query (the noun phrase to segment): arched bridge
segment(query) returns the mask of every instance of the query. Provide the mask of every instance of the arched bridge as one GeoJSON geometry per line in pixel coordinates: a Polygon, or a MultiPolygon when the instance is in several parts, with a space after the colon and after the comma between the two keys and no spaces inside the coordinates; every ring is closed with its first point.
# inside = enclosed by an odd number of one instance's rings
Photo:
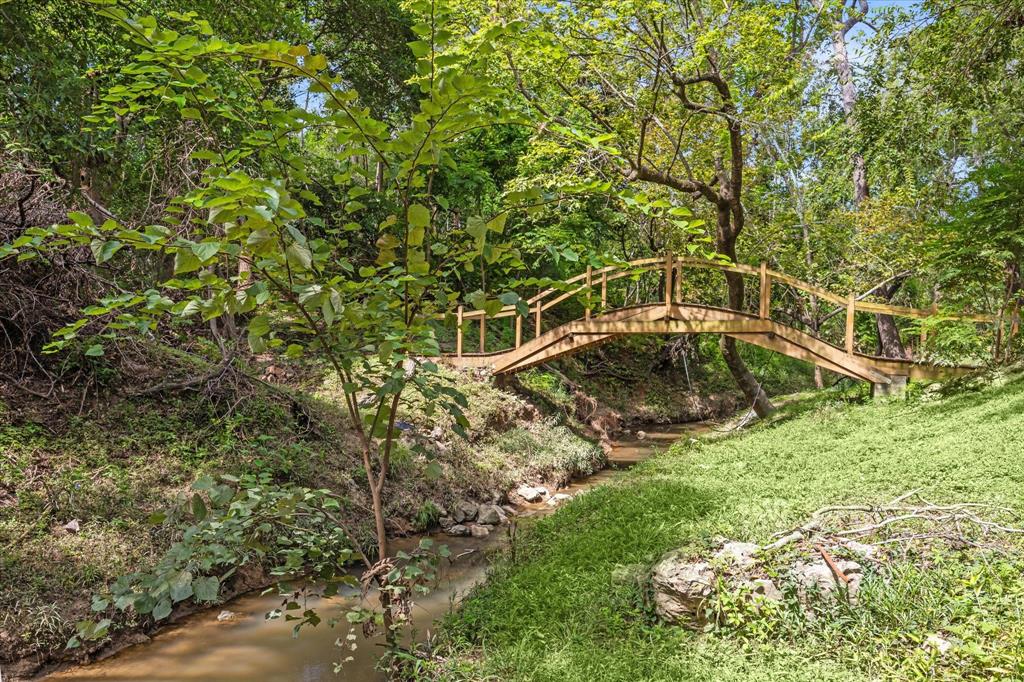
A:
{"type": "MultiPolygon", "coordinates": [[[[884,386],[916,378],[935,379],[962,374],[975,366],[940,366],[907,359],[884,358],[860,350],[856,328],[864,316],[887,314],[895,317],[926,318],[937,314],[936,308],[916,309],[877,303],[849,294],[845,297],[773,270],[762,263],[760,268],[695,258],[678,258],[670,254],[662,258],[646,258],[625,265],[593,269],[567,280],[566,287],[545,290],[528,299],[530,316],[522,316],[512,305],[489,317],[481,310],[467,312],[461,307],[457,310],[456,350],[445,358],[457,367],[488,367],[496,374],[509,374],[574,353],[625,334],[721,333],[796,358],[853,378],[884,386]],[[689,302],[691,298],[705,298],[713,272],[730,273],[757,279],[757,287],[749,286],[743,309],[733,309],[721,301],[689,302]],[[583,307],[583,317],[544,328],[544,312],[571,299],[583,307]],[[496,334],[493,323],[490,337],[505,337],[508,347],[496,350],[488,347],[487,322],[512,317],[511,328],[504,334],[496,334]],[[469,352],[465,347],[466,326],[473,320],[479,324],[477,351],[469,352]],[[620,307],[609,307],[609,287],[620,279],[625,281],[626,291],[615,297],[626,302],[620,307]],[[805,321],[807,304],[820,312],[812,329],[805,321]],[[532,327],[532,339],[523,341],[524,323],[532,327]],[[655,302],[639,302],[656,296],[655,302]]],[[[998,325],[997,317],[985,314],[942,315],[944,319],[998,325]]],[[[919,344],[926,339],[922,330],[919,344]]]]}

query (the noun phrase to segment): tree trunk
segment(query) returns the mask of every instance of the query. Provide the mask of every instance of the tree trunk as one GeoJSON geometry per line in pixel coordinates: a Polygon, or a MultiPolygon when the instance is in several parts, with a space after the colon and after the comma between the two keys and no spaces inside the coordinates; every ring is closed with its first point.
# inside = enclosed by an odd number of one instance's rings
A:
{"type": "MultiPolygon", "coordinates": [[[[857,129],[855,114],[857,91],[847,45],[846,36],[849,30],[861,22],[857,16],[844,17],[841,12],[832,35],[834,62],[840,87],[841,99],[848,129],[854,135],[857,129]]],[[[854,207],[859,206],[869,195],[867,172],[865,159],[858,147],[860,141],[855,138],[852,143],[851,160],[853,168],[852,177],[854,193],[854,207]]],[[[867,0],[860,0],[860,11],[866,15],[868,8],[867,0]]],[[[826,0],[814,0],[815,7],[821,12],[826,0]]]]}
{"type": "MultiPolygon", "coordinates": [[[[739,354],[736,339],[722,334],[720,338],[720,347],[727,366],[735,381],[758,416],[763,418],[774,412],[775,408],[767,395],[739,354]]],[[[718,211],[718,250],[736,263],[735,238],[730,238],[731,228],[731,212],[720,207],[718,211]]],[[[741,274],[733,272],[725,272],[728,289],[728,303],[730,308],[737,311],[742,310],[744,298],[744,282],[741,274]]]]}
{"type": "MultiPolygon", "coordinates": [[[[876,325],[879,341],[878,355],[889,358],[908,358],[908,354],[901,339],[899,331],[894,319],[891,315],[879,314],[876,317],[876,325]]],[[[888,303],[897,292],[903,283],[903,278],[898,278],[877,290],[879,295],[888,303]]]]}

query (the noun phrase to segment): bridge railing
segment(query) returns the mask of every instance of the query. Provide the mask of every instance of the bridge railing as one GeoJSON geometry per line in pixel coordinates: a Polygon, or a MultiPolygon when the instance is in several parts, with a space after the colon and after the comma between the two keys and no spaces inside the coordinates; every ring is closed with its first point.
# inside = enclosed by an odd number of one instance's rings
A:
{"type": "MultiPolygon", "coordinates": [[[[507,305],[489,317],[484,310],[467,311],[462,305],[455,312],[456,331],[455,352],[456,357],[504,352],[520,347],[525,341],[543,335],[545,313],[566,301],[580,299],[584,321],[616,308],[609,305],[611,283],[628,278],[633,282],[655,273],[656,281],[648,283],[647,292],[657,292],[658,300],[630,303],[621,306],[658,303],[670,307],[674,304],[708,304],[703,301],[683,300],[697,288],[687,286],[691,279],[684,276],[685,270],[707,270],[722,273],[735,273],[754,281],[745,289],[751,296],[746,310],[739,311],[763,320],[772,320],[773,309],[773,289],[785,287],[804,294],[818,305],[830,305],[836,308],[821,316],[826,322],[837,321],[840,338],[824,338],[825,325],[805,331],[853,355],[857,350],[856,321],[858,313],[917,319],[924,319],[938,315],[937,307],[919,309],[861,300],[854,294],[841,295],[770,268],[764,262],[756,266],[666,254],[666,256],[633,260],[625,266],[587,267],[585,271],[565,281],[561,287],[546,289],[527,299],[528,314],[522,316],[514,305],[507,305]],[[511,317],[513,346],[501,349],[487,349],[487,322],[511,317]],[[478,324],[476,349],[466,350],[466,327],[473,322],[478,324]]],[[[1001,324],[998,316],[981,313],[943,315],[944,319],[983,324],[1001,324]]],[[[800,321],[790,314],[789,319],[775,321],[792,326],[800,326],[800,321]]],[[[922,330],[920,342],[926,340],[922,330]]],[[[729,308],[714,302],[714,306],[729,308]]]]}

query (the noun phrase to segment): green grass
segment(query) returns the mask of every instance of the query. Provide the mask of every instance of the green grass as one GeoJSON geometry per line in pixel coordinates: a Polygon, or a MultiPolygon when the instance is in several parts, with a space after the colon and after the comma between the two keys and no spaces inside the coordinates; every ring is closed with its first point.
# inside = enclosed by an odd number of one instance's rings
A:
{"type": "Polygon", "coordinates": [[[667,551],[680,548],[697,556],[714,545],[716,536],[764,542],[775,532],[793,527],[819,507],[833,503],[885,501],[918,487],[934,502],[986,502],[1024,509],[1024,381],[1017,379],[999,387],[938,399],[853,405],[827,398],[790,406],[788,418],[757,427],[751,433],[710,442],[682,443],[630,471],[618,483],[594,490],[521,534],[515,563],[505,560],[447,624],[447,636],[461,663],[441,674],[448,678],[519,680],[804,680],[1013,678],[1024,677],[1024,585],[1020,553],[1003,558],[952,553],[933,559],[926,567],[898,566],[887,580],[868,584],[858,606],[825,610],[814,623],[782,624],[766,636],[722,629],[704,633],[657,624],[645,603],[645,586],[635,578],[667,551]],[[945,659],[924,652],[918,644],[935,631],[952,633],[961,645],[945,659]]]}

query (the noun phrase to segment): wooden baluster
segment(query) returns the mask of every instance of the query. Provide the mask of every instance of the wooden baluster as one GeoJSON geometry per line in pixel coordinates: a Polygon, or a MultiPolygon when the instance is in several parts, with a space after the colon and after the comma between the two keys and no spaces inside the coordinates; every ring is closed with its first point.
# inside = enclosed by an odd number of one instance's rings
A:
{"type": "Polygon", "coordinates": [[[677,265],[675,275],[675,303],[682,303],[682,278],[683,266],[681,263],[677,265]]]}
{"type": "Polygon", "coordinates": [[[587,300],[585,311],[585,320],[589,321],[591,318],[591,303],[590,303],[592,291],[591,292],[592,284],[592,266],[588,264],[586,272],[587,300]]]}
{"type": "Polygon", "coordinates": [[[608,279],[607,272],[602,272],[601,295],[601,307],[603,313],[607,308],[607,293],[608,279]]]}
{"type": "Polygon", "coordinates": [[[457,311],[457,324],[456,347],[456,356],[461,358],[463,353],[463,331],[462,327],[463,323],[463,306],[459,305],[457,311]]]}
{"type": "Polygon", "coordinates": [[[767,263],[762,261],[760,265],[760,292],[759,315],[762,320],[768,320],[770,316],[771,287],[772,283],[767,268],[767,263]]]}
{"type": "Polygon", "coordinates": [[[485,348],[486,330],[485,325],[486,315],[481,311],[480,323],[479,328],[479,351],[481,354],[485,353],[485,348]]]}
{"type": "MultiPolygon", "coordinates": [[[[922,352],[927,340],[927,331],[925,326],[922,322],[919,339],[919,343],[918,354],[922,352]]],[[[936,315],[938,311],[938,307],[936,302],[933,302],[931,308],[931,315],[936,315]]]]}
{"type": "Polygon", "coordinates": [[[538,299],[535,311],[535,339],[541,335],[541,323],[542,305],[542,301],[538,299]]]}
{"type": "Polygon", "coordinates": [[[853,354],[854,350],[854,333],[855,311],[855,295],[851,292],[848,297],[846,316],[845,337],[845,346],[847,354],[853,354]]]}
{"type": "Polygon", "coordinates": [[[667,252],[665,259],[665,317],[670,319],[672,302],[672,290],[673,286],[672,281],[672,273],[674,269],[674,257],[672,252],[667,252]]]}
{"type": "Polygon", "coordinates": [[[520,348],[522,341],[522,316],[517,313],[515,317],[515,348],[520,348]]]}

